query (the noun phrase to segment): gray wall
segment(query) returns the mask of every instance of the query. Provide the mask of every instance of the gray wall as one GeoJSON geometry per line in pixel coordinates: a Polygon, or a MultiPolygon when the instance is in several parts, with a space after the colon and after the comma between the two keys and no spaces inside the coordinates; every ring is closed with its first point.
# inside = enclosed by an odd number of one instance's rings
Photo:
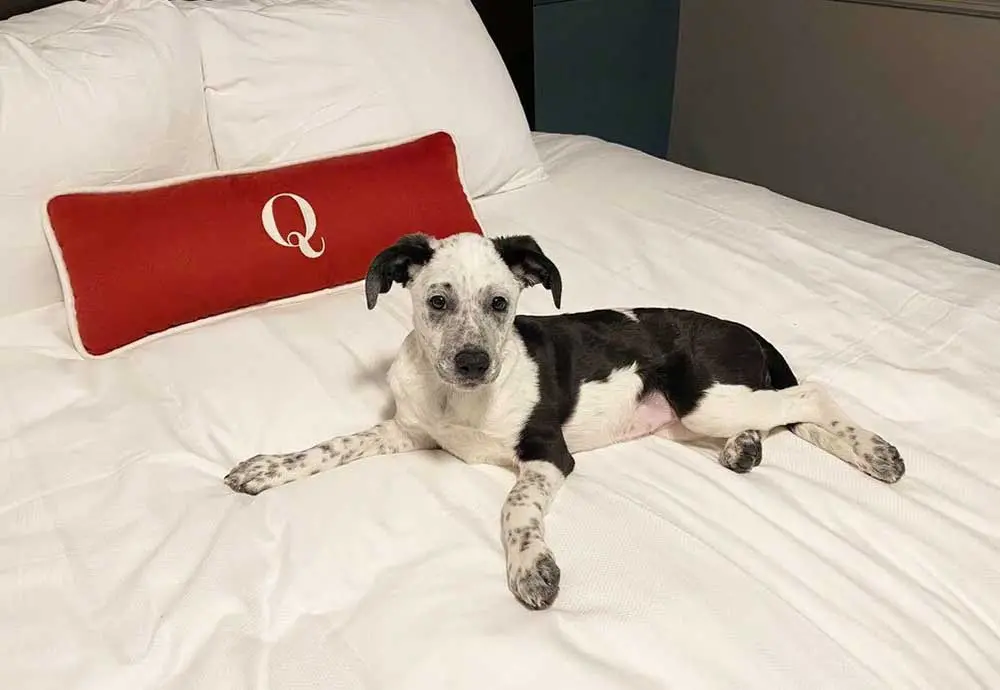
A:
{"type": "Polygon", "coordinates": [[[1000,263],[1000,20],[819,0],[685,0],[681,5],[679,48],[669,158],[682,164],[769,187],[775,191],[1000,263]]]}

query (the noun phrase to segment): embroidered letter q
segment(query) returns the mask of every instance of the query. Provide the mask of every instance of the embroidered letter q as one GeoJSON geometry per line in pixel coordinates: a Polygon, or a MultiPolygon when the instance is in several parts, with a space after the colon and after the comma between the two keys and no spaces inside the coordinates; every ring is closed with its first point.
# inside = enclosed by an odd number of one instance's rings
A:
{"type": "Polygon", "coordinates": [[[310,243],[316,230],[317,222],[315,211],[305,199],[295,194],[289,193],[281,193],[271,197],[265,204],[261,213],[261,218],[264,228],[270,239],[279,245],[286,247],[295,247],[306,257],[312,259],[320,257],[325,252],[325,238],[320,238],[319,249],[314,248],[310,243]],[[295,201],[299,208],[303,220],[304,232],[292,231],[284,237],[277,226],[273,211],[274,202],[281,197],[287,197],[295,201]]]}

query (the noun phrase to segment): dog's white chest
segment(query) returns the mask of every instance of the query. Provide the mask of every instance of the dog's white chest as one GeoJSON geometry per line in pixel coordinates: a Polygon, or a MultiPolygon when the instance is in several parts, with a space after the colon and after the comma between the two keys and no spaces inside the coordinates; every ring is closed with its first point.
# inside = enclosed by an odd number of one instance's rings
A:
{"type": "Polygon", "coordinates": [[[441,401],[440,414],[434,419],[427,419],[427,431],[443,449],[470,464],[492,464],[506,466],[513,465],[515,458],[515,448],[519,439],[519,432],[530,410],[502,395],[499,400],[495,394],[503,391],[485,391],[479,394],[453,395],[441,401]]]}
{"type": "Polygon", "coordinates": [[[590,450],[649,435],[677,420],[673,410],[662,395],[657,393],[638,399],[644,385],[633,367],[613,371],[607,380],[584,383],[581,387],[578,401],[575,411],[563,426],[564,436],[571,453],[590,450]]]}
{"type": "Polygon", "coordinates": [[[427,368],[413,365],[418,359],[412,340],[408,339],[402,356],[390,371],[390,385],[396,397],[398,414],[433,438],[442,449],[470,464],[482,463],[509,466],[514,463],[521,432],[538,400],[536,366],[523,352],[519,341],[515,341],[508,347],[506,368],[496,383],[465,392],[441,385],[427,368]]]}

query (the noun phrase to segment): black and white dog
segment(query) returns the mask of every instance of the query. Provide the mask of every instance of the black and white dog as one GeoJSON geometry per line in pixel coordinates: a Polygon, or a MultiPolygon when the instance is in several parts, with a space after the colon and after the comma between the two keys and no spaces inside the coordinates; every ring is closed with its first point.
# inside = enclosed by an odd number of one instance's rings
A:
{"type": "Polygon", "coordinates": [[[723,443],[718,461],[735,472],[747,472],[760,463],[762,434],[782,426],[880,481],[891,483],[902,477],[905,465],[894,447],[849,419],[824,390],[815,384],[799,384],[781,354],[761,336],[745,326],[695,312],[662,308],[612,309],[553,316],[514,316],[519,295],[524,287],[542,283],[560,306],[562,284],[559,271],[530,236],[491,239],[475,234],[459,234],[439,241],[419,234],[405,237],[375,257],[365,280],[368,309],[397,282],[411,290],[414,325],[389,371],[388,381],[396,403],[395,417],[367,430],[330,440],[303,451],[281,455],[259,455],[238,464],[224,479],[236,491],[253,494],[365,457],[439,447],[468,463],[489,463],[514,467],[518,477],[503,506],[500,520],[509,588],[526,607],[542,610],[552,605],[559,591],[560,571],[545,541],[544,518],[557,491],[574,467],[574,453],[652,434],[676,440],[714,438],[723,443]]]}

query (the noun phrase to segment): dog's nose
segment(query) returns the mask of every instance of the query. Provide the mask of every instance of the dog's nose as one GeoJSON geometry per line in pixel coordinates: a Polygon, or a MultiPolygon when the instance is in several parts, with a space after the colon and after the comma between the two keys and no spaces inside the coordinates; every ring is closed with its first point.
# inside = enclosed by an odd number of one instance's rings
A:
{"type": "Polygon", "coordinates": [[[464,348],[455,355],[454,360],[456,370],[462,377],[472,379],[482,378],[490,366],[490,358],[488,354],[485,350],[478,348],[464,348]]]}

